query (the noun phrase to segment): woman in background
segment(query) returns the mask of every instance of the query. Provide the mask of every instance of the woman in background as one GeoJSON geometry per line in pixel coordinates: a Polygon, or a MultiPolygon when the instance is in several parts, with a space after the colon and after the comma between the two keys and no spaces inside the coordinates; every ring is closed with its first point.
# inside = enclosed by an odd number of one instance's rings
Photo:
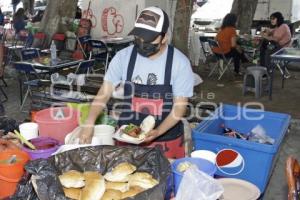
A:
{"type": "Polygon", "coordinates": [[[245,56],[240,48],[237,44],[237,39],[236,26],[237,18],[235,14],[230,13],[228,14],[227,14],[223,20],[223,22],[221,28],[218,33],[216,37],[216,39],[219,45],[219,47],[215,47],[212,49],[213,51],[216,55],[221,57],[223,53],[227,58],[233,58],[234,62],[234,70],[236,74],[237,75],[241,75],[240,70],[240,61],[247,62],[248,60],[245,56]]]}
{"type": "Polygon", "coordinates": [[[13,26],[16,32],[17,35],[21,30],[25,30],[26,23],[25,18],[25,10],[23,8],[19,8],[15,14],[14,13],[13,20],[13,26]]]}
{"type": "Polygon", "coordinates": [[[13,26],[14,28],[18,39],[22,40],[26,40],[26,46],[29,47],[32,45],[33,41],[33,35],[29,32],[27,31],[25,27],[26,27],[27,23],[25,20],[27,18],[25,14],[25,10],[23,8],[19,8],[15,14],[14,13],[13,20],[13,26]]]}
{"type": "Polygon", "coordinates": [[[284,23],[284,19],[283,15],[279,12],[274,12],[276,13],[271,14],[270,18],[271,22],[271,29],[266,29],[266,30],[262,32],[262,36],[264,39],[260,48],[260,62],[261,66],[266,66],[264,67],[270,68],[270,61],[271,59],[270,55],[274,53],[280,49],[284,47],[287,47],[291,45],[291,33],[290,29],[288,25],[284,23]]]}

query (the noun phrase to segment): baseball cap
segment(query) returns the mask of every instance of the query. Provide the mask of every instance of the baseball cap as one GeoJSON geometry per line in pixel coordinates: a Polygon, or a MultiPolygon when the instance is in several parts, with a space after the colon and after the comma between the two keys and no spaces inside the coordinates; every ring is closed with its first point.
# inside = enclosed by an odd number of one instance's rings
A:
{"type": "Polygon", "coordinates": [[[139,15],[136,21],[133,30],[128,34],[131,35],[137,36],[141,38],[146,42],[149,42],[154,41],[156,37],[157,37],[162,33],[167,33],[169,25],[169,21],[168,16],[163,10],[157,7],[150,7],[143,9],[139,15]]]}

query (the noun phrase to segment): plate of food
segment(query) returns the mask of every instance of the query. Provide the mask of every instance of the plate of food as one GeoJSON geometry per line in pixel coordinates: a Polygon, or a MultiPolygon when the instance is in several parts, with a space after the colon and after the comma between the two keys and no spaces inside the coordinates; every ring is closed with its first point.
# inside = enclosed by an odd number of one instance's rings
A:
{"type": "Polygon", "coordinates": [[[117,140],[123,142],[134,144],[138,144],[142,143],[149,132],[154,128],[155,124],[155,118],[152,116],[150,115],[146,117],[139,126],[134,124],[122,125],[114,135],[113,137],[117,140]]]}

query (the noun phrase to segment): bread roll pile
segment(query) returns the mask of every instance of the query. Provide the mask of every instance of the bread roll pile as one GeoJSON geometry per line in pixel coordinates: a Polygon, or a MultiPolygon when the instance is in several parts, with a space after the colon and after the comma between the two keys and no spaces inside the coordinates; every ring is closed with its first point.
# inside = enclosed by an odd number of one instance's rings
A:
{"type": "Polygon", "coordinates": [[[119,164],[112,169],[112,171],[108,172],[103,176],[100,173],[91,171],[87,171],[83,173],[73,170],[68,171],[59,176],[60,181],[63,186],[66,197],[77,200],[119,200],[124,199],[128,197],[133,197],[139,193],[151,188],[158,184],[158,181],[152,177],[152,175],[146,172],[136,172],[136,167],[128,162],[124,162],[119,164]]]}

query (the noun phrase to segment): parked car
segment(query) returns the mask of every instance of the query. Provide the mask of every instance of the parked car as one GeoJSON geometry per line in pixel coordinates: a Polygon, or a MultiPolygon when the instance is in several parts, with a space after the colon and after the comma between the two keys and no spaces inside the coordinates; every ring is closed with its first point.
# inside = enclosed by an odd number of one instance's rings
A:
{"type": "Polygon", "coordinates": [[[192,23],[193,28],[197,31],[210,32],[217,32],[220,27],[221,27],[222,23],[222,19],[214,19],[207,21],[205,21],[194,19],[192,23]]]}

